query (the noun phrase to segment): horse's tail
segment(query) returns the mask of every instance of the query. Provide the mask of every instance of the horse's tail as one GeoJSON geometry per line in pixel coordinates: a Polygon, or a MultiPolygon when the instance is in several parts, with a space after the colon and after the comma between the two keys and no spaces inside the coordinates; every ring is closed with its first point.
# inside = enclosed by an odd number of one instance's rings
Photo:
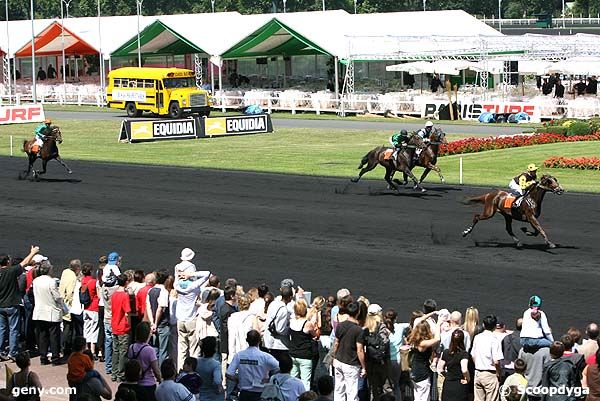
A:
{"type": "Polygon", "coordinates": [[[373,149],[363,156],[360,163],[357,168],[358,169],[360,169],[370,161],[368,160],[372,157],[374,157],[375,153],[382,147],[378,147],[374,149],[373,149]]]}
{"type": "Polygon", "coordinates": [[[26,153],[27,152],[26,148],[27,150],[27,146],[28,140],[23,140],[23,145],[21,150],[26,153]]]}
{"type": "Polygon", "coordinates": [[[463,201],[463,204],[467,205],[480,204],[485,203],[486,201],[486,199],[489,194],[490,193],[488,193],[475,197],[468,198],[463,201]]]}

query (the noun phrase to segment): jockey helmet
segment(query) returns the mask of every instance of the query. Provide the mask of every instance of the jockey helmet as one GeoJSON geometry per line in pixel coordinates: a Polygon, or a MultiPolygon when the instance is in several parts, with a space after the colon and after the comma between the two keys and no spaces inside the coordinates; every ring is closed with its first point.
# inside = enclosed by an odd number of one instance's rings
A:
{"type": "Polygon", "coordinates": [[[533,163],[532,163],[528,165],[527,169],[529,172],[533,172],[538,170],[538,167],[533,163]]]}
{"type": "Polygon", "coordinates": [[[541,307],[542,303],[542,299],[539,296],[535,295],[531,297],[529,301],[529,306],[532,307],[541,307]]]}
{"type": "Polygon", "coordinates": [[[427,121],[425,125],[426,128],[430,128],[434,126],[433,122],[429,121],[427,121]]]}
{"type": "Polygon", "coordinates": [[[406,136],[408,134],[407,131],[408,130],[402,129],[400,132],[401,135],[406,136]]]}
{"type": "Polygon", "coordinates": [[[47,117],[44,121],[44,124],[52,124],[52,120],[48,118],[47,117]]]}

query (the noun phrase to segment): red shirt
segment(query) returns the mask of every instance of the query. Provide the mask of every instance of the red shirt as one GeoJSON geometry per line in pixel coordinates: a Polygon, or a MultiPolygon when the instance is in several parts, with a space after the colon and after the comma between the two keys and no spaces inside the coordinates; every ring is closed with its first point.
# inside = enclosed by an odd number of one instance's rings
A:
{"type": "Polygon", "coordinates": [[[586,363],[588,365],[593,365],[597,363],[596,356],[596,354],[594,353],[587,358],[586,363]]]}
{"type": "Polygon", "coordinates": [[[92,301],[90,305],[84,309],[86,310],[95,312],[99,312],[99,299],[96,285],[98,281],[91,276],[84,276],[81,281],[81,285],[87,285],[88,290],[92,301]]]}
{"type": "Polygon", "coordinates": [[[140,289],[136,295],[136,306],[138,317],[143,320],[145,314],[147,297],[148,291],[154,287],[150,285],[146,285],[146,286],[140,289]]]}
{"type": "Polygon", "coordinates": [[[28,291],[30,288],[32,284],[33,279],[33,271],[36,269],[32,268],[30,270],[26,272],[26,286],[25,290],[28,291]]]}
{"type": "Polygon", "coordinates": [[[131,312],[130,299],[128,294],[120,288],[119,290],[115,291],[111,299],[111,308],[112,312],[111,323],[113,334],[120,335],[128,334],[131,328],[127,314],[131,312]]]}

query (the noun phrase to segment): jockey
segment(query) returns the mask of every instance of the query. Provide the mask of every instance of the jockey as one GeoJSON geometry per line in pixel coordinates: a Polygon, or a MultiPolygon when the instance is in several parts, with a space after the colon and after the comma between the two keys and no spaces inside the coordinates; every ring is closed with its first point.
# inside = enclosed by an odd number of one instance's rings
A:
{"type": "Polygon", "coordinates": [[[538,167],[534,163],[528,164],[527,171],[526,171],[518,175],[512,179],[509,183],[509,188],[513,191],[511,191],[517,198],[514,204],[515,208],[520,205],[520,201],[523,197],[528,191],[531,186],[536,183],[537,177],[536,172],[537,174],[538,167]]]}
{"type": "Polygon", "coordinates": [[[395,133],[391,136],[389,141],[394,148],[394,153],[392,154],[392,158],[395,162],[398,153],[403,147],[407,146],[408,142],[410,139],[408,132],[404,128],[399,132],[395,133]]]}
{"type": "Polygon", "coordinates": [[[35,145],[39,147],[38,148],[37,152],[40,153],[39,152],[43,146],[46,135],[49,132],[52,121],[49,119],[45,119],[43,123],[38,126],[35,130],[35,145]]]}
{"type": "Polygon", "coordinates": [[[417,133],[426,143],[429,142],[429,138],[433,130],[434,125],[432,121],[427,121],[424,128],[420,129],[417,133]]]}

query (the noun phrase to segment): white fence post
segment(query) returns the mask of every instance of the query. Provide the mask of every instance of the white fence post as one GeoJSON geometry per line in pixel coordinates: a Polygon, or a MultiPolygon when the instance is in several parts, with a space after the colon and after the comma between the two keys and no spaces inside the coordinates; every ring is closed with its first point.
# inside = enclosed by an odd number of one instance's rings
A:
{"type": "Polygon", "coordinates": [[[10,135],[10,155],[12,158],[13,154],[13,137],[14,136],[10,135]]]}
{"type": "Polygon", "coordinates": [[[459,184],[463,185],[463,159],[464,158],[460,157],[459,162],[459,184]]]}

